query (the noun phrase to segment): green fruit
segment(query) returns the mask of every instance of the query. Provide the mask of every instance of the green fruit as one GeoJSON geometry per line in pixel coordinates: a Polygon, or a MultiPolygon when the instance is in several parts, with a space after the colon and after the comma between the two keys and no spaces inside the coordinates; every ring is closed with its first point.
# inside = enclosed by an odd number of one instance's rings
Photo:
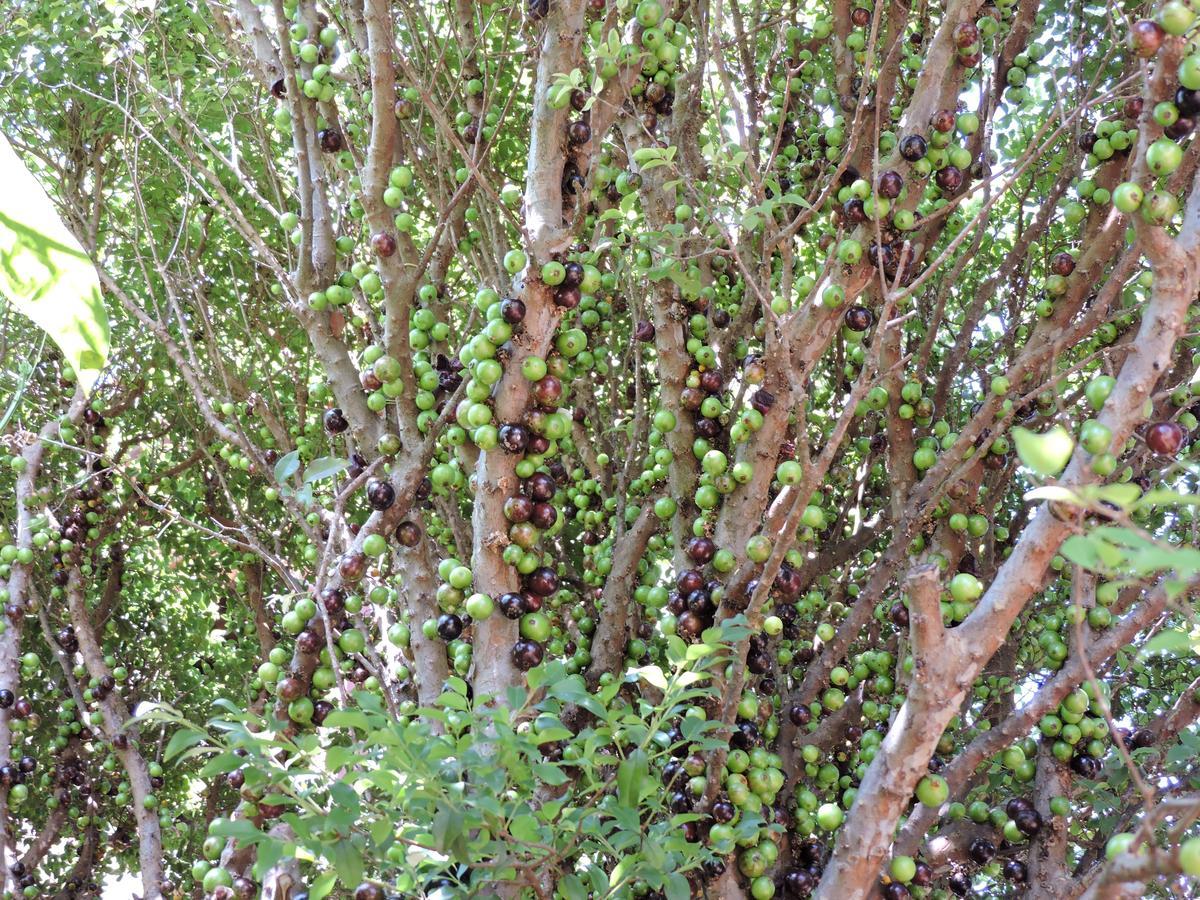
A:
{"type": "Polygon", "coordinates": [[[482,621],[490,617],[494,610],[494,602],[490,596],[480,593],[474,593],[467,600],[465,604],[465,609],[468,615],[475,621],[482,621]]]}
{"type": "Polygon", "coordinates": [[[770,900],[775,894],[776,890],[774,880],[769,876],[765,875],[761,875],[753,879],[751,886],[751,896],[757,900],[770,900]]]}
{"type": "Polygon", "coordinates": [[[561,263],[557,261],[552,261],[543,265],[541,272],[541,278],[544,283],[551,286],[556,286],[561,284],[565,280],[566,274],[565,266],[561,263]]]}
{"type": "Polygon", "coordinates": [[[314,710],[313,703],[308,697],[300,697],[289,704],[287,712],[290,719],[300,724],[306,724],[311,722],[314,710]]]}
{"type": "Polygon", "coordinates": [[[1106,452],[1112,444],[1112,432],[1108,427],[1094,420],[1088,420],[1082,426],[1080,432],[1080,442],[1089,453],[1096,454],[1106,452]]]}
{"type": "Polygon", "coordinates": [[[551,635],[551,623],[549,618],[541,613],[528,613],[520,618],[520,634],[526,639],[540,643],[547,641],[551,635]]]}
{"type": "Polygon", "coordinates": [[[1148,149],[1146,155],[1146,164],[1152,173],[1161,177],[1170,174],[1176,170],[1182,162],[1183,156],[1183,150],[1178,144],[1166,137],[1162,137],[1155,141],[1148,149]]]}
{"type": "Polygon", "coordinates": [[[365,638],[362,632],[356,629],[347,629],[341,633],[338,639],[338,646],[344,653],[351,654],[361,653],[365,648],[366,643],[365,638]]]}
{"type": "Polygon", "coordinates": [[[1200,878],[1200,837],[1192,837],[1182,843],[1179,852],[1179,866],[1185,875],[1195,878],[1200,878]]]}
{"type": "Polygon", "coordinates": [[[820,806],[816,813],[816,817],[817,823],[823,830],[832,832],[838,828],[844,820],[845,816],[844,812],[838,804],[834,803],[825,803],[820,806]]]}
{"type": "Polygon", "coordinates": [[[1181,0],[1171,0],[1160,9],[1158,18],[1164,30],[1169,34],[1177,36],[1185,34],[1195,21],[1196,15],[1195,11],[1181,0]]]}
{"type": "Polygon", "coordinates": [[[1137,185],[1130,182],[1126,182],[1118,185],[1113,194],[1113,201],[1118,210],[1127,214],[1132,214],[1140,208],[1144,200],[1144,191],[1137,185]]]}
{"type": "Polygon", "coordinates": [[[934,774],[927,774],[921,778],[916,787],[915,793],[920,803],[931,808],[938,808],[947,801],[949,794],[949,786],[946,780],[942,776],[934,774]]]}
{"type": "Polygon", "coordinates": [[[971,602],[976,600],[983,594],[983,585],[975,576],[961,571],[952,578],[949,587],[953,599],[962,602],[971,602]]]}
{"type": "Polygon", "coordinates": [[[893,880],[905,884],[909,883],[916,874],[916,864],[912,857],[906,856],[897,856],[892,859],[889,867],[889,871],[893,880]]]}
{"type": "Polygon", "coordinates": [[[503,259],[503,266],[508,273],[514,275],[524,270],[527,263],[527,258],[525,253],[518,249],[507,251],[503,259]]]}
{"type": "Polygon", "coordinates": [[[1117,381],[1112,376],[1098,375],[1089,381],[1085,388],[1085,397],[1094,410],[1101,409],[1115,387],[1117,381]]]}
{"type": "Polygon", "coordinates": [[[1106,859],[1111,860],[1120,855],[1128,851],[1133,845],[1135,838],[1134,834],[1126,832],[1121,832],[1112,835],[1107,842],[1105,848],[1106,859]]]}
{"type": "Polygon", "coordinates": [[[747,540],[746,551],[747,558],[756,563],[764,563],[770,555],[772,547],[772,543],[769,538],[762,535],[756,535],[747,540]]]}
{"type": "Polygon", "coordinates": [[[206,893],[211,894],[215,892],[218,887],[231,887],[233,883],[233,877],[228,871],[220,867],[214,867],[207,872],[203,877],[202,886],[206,893]]]}

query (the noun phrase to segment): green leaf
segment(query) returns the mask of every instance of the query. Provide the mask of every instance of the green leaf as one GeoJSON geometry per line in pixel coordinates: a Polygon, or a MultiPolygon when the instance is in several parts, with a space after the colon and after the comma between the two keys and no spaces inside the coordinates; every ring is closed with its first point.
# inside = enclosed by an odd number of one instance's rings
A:
{"type": "Polygon", "coordinates": [[[667,875],[664,884],[664,890],[667,900],[689,900],[691,893],[689,885],[686,878],[681,874],[676,871],[667,875]]]}
{"type": "Polygon", "coordinates": [[[652,837],[648,836],[642,841],[642,854],[647,865],[656,870],[660,871],[664,869],[668,861],[668,857],[658,840],[652,837]]]}
{"type": "Polygon", "coordinates": [[[559,883],[560,888],[568,900],[587,900],[588,896],[588,890],[581,880],[576,876],[572,874],[567,874],[559,883]]]}
{"type": "Polygon", "coordinates": [[[1136,503],[1141,495],[1141,490],[1136,484],[1128,483],[1114,483],[1097,487],[1096,494],[1098,499],[1112,503],[1125,511],[1136,503]]]}
{"type": "Polygon", "coordinates": [[[351,817],[351,821],[358,816],[361,806],[358,794],[351,786],[344,782],[335,782],[330,789],[330,794],[333,801],[336,805],[347,810],[351,817]]]}
{"type": "Polygon", "coordinates": [[[163,752],[163,762],[169,762],[177,755],[203,741],[206,737],[202,732],[181,729],[172,735],[163,752]]]}
{"type": "Polygon", "coordinates": [[[661,691],[666,691],[668,684],[666,677],[663,671],[660,667],[652,665],[637,667],[630,669],[640,678],[661,691]]]}
{"type": "Polygon", "coordinates": [[[374,823],[370,828],[370,833],[372,840],[375,844],[380,846],[384,844],[392,834],[393,826],[391,822],[385,818],[381,818],[374,823]]]}
{"type": "Polygon", "coordinates": [[[1059,424],[1043,434],[1038,434],[1020,426],[1011,429],[1018,455],[1025,466],[1042,477],[1052,477],[1061,473],[1069,461],[1074,449],[1074,440],[1068,431],[1059,424]]]}
{"type": "Polygon", "coordinates": [[[589,693],[585,683],[579,675],[568,675],[560,680],[551,682],[548,693],[553,697],[567,703],[572,703],[587,710],[599,718],[603,718],[605,714],[605,709],[596,698],[589,693]]]}
{"type": "Polygon", "coordinates": [[[35,322],[57,344],[85,391],[90,391],[107,362],[110,342],[109,320],[101,294],[99,280],[91,260],[58,215],[48,195],[5,138],[0,141],[0,182],[5,186],[0,196],[0,292],[15,308],[35,322]]]}
{"type": "Polygon", "coordinates": [[[540,763],[533,765],[532,769],[535,775],[545,783],[551,786],[557,786],[566,783],[569,779],[567,775],[557,766],[547,763],[540,763]]]}
{"type": "Polygon", "coordinates": [[[1168,505],[1189,505],[1193,506],[1200,505],[1200,496],[1182,494],[1178,492],[1164,489],[1155,489],[1145,493],[1136,504],[1137,508],[1168,505]]]}
{"type": "Polygon", "coordinates": [[[1060,550],[1061,554],[1070,561],[1086,569],[1093,571],[1106,571],[1119,565],[1122,559],[1121,552],[1094,535],[1073,535],[1064,542],[1060,550]]]}
{"type": "Polygon", "coordinates": [[[639,798],[642,779],[648,774],[648,758],[644,750],[637,748],[618,766],[617,778],[618,794],[618,802],[623,806],[632,808],[636,805],[639,798]]]}
{"type": "Polygon", "coordinates": [[[337,879],[337,872],[326,872],[313,881],[308,890],[309,900],[322,900],[332,891],[337,879]]]}
{"type": "Polygon", "coordinates": [[[303,483],[308,484],[334,476],[348,467],[348,460],[332,457],[322,457],[315,460],[306,469],[303,483]]]}
{"type": "Polygon", "coordinates": [[[447,691],[441,694],[436,701],[440,706],[457,710],[464,711],[468,709],[468,705],[466,699],[459,694],[447,691]]]}
{"type": "Polygon", "coordinates": [[[199,772],[200,777],[209,777],[220,774],[226,774],[240,768],[246,761],[230,752],[221,754],[210,760],[199,772]]]}
{"type": "Polygon", "coordinates": [[[434,816],[432,828],[435,844],[439,850],[446,851],[455,841],[462,832],[463,826],[463,817],[460,811],[454,807],[442,806],[434,816]]]}
{"type": "Polygon", "coordinates": [[[1143,657],[1158,653],[1173,656],[1183,655],[1189,651],[1200,649],[1200,640],[1179,629],[1164,630],[1153,637],[1143,645],[1140,653],[1143,657]]]}
{"type": "Polygon", "coordinates": [[[261,878],[283,858],[285,846],[280,842],[271,840],[264,840],[258,843],[253,871],[257,878],[261,878]]]}
{"type": "Polygon", "coordinates": [[[221,819],[213,821],[208,830],[208,834],[223,837],[232,837],[239,841],[252,843],[264,839],[265,835],[255,827],[251,821],[246,819],[221,819]]]}
{"type": "Polygon", "coordinates": [[[364,866],[361,851],[351,840],[341,840],[334,845],[333,854],[336,873],[342,884],[351,889],[355,888],[362,880],[364,866]]]}
{"type": "Polygon", "coordinates": [[[335,710],[329,713],[324,721],[323,726],[328,728],[341,727],[348,727],[357,728],[365,731],[370,728],[369,720],[365,714],[358,710],[335,710]]]}
{"type": "Polygon", "coordinates": [[[293,450],[279,459],[276,463],[274,469],[274,477],[276,482],[281,484],[285,482],[299,469],[300,461],[300,455],[299,450],[293,450]]]}
{"type": "Polygon", "coordinates": [[[509,824],[508,831],[516,840],[526,843],[533,843],[539,840],[540,832],[537,820],[533,815],[521,814],[513,818],[509,824]]]}

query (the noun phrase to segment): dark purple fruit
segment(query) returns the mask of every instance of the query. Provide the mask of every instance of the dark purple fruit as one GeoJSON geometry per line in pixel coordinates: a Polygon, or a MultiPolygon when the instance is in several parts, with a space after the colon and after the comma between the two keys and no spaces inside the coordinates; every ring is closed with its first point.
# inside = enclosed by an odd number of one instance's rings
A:
{"type": "Polygon", "coordinates": [[[943,168],[938,170],[935,176],[935,180],[939,188],[948,193],[954,193],[960,188],[963,182],[963,173],[959,168],[953,165],[948,165],[943,168]]]}
{"type": "Polygon", "coordinates": [[[420,541],[422,532],[419,525],[411,521],[404,521],[398,525],[395,533],[398,543],[405,547],[415,547],[420,541]]]}
{"type": "Polygon", "coordinates": [[[1153,424],[1146,432],[1146,444],[1154,453],[1165,456],[1175,456],[1183,446],[1187,433],[1183,426],[1176,422],[1165,421],[1153,424]]]}
{"type": "Polygon", "coordinates": [[[529,443],[530,435],[529,429],[518,423],[509,423],[501,426],[498,432],[499,445],[506,451],[514,454],[523,452],[529,443]]]}
{"type": "Polygon", "coordinates": [[[981,865],[985,864],[996,854],[996,847],[993,842],[985,838],[975,838],[970,844],[968,848],[968,855],[971,860],[981,865]]]}
{"type": "Polygon", "coordinates": [[[1007,859],[1003,865],[1002,869],[1002,873],[1005,878],[1010,881],[1018,884],[1022,884],[1026,882],[1028,876],[1026,864],[1021,861],[1016,859],[1007,859]]]}
{"type": "Polygon", "coordinates": [[[327,153],[335,153],[341,151],[344,145],[343,137],[340,131],[336,129],[329,128],[318,131],[318,137],[322,150],[327,153]]]}
{"type": "Polygon", "coordinates": [[[444,613],[438,617],[437,624],[437,634],[444,640],[448,642],[457,639],[461,634],[463,630],[463,620],[458,616],[451,613],[444,613]]]}
{"type": "Polygon", "coordinates": [[[390,483],[382,479],[372,479],[367,483],[366,492],[368,503],[373,510],[380,511],[387,510],[395,503],[395,490],[390,483]]]}
{"type": "Polygon", "coordinates": [[[515,665],[522,671],[528,671],[541,663],[544,655],[544,648],[536,642],[525,639],[519,639],[512,648],[512,658],[515,665]]]}
{"type": "Polygon", "coordinates": [[[526,307],[523,301],[519,299],[510,298],[501,301],[501,316],[507,324],[514,325],[521,323],[526,315],[526,307]]]}
{"type": "Polygon", "coordinates": [[[900,142],[900,152],[902,157],[909,162],[915,162],[925,157],[928,150],[928,145],[926,139],[920,135],[914,134],[906,137],[900,142]]]}
{"type": "Polygon", "coordinates": [[[335,407],[326,411],[323,418],[323,423],[325,430],[332,434],[338,434],[344,432],[349,428],[349,424],[340,408],[335,407]]]}
{"type": "Polygon", "coordinates": [[[524,601],[522,595],[517,593],[508,592],[500,595],[497,602],[501,612],[505,617],[511,620],[516,620],[526,613],[524,601]]]}
{"type": "Polygon", "coordinates": [[[845,314],[844,319],[846,327],[855,332],[863,332],[870,328],[874,320],[874,315],[868,308],[856,305],[848,308],[845,314]]]}
{"type": "Polygon", "coordinates": [[[900,194],[903,188],[904,182],[902,177],[899,173],[890,170],[885,172],[880,176],[878,189],[878,193],[883,197],[889,199],[896,199],[900,194]]]}

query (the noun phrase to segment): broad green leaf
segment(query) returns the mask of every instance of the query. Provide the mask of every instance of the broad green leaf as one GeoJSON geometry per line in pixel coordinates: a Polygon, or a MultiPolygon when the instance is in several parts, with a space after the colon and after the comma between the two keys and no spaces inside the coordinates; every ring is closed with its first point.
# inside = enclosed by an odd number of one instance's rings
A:
{"type": "Polygon", "coordinates": [[[1136,504],[1136,508],[1170,505],[1200,505],[1200,496],[1183,494],[1178,492],[1165,489],[1155,489],[1145,493],[1136,504]]]}
{"type": "Polygon", "coordinates": [[[333,710],[326,718],[323,724],[326,728],[343,727],[357,728],[366,731],[370,726],[367,716],[359,710],[333,710]]]}
{"type": "Polygon", "coordinates": [[[533,843],[538,841],[540,837],[540,830],[536,819],[533,815],[523,814],[515,817],[509,823],[508,831],[516,840],[526,843],[533,843]]]}
{"type": "Polygon", "coordinates": [[[1019,426],[1012,428],[1012,434],[1018,455],[1025,466],[1042,477],[1052,477],[1061,473],[1069,461],[1074,449],[1074,440],[1068,431],[1061,425],[1057,425],[1041,435],[1019,426]]]}
{"type": "Polygon", "coordinates": [[[276,463],[274,469],[274,477],[276,482],[281,484],[285,482],[299,469],[300,461],[300,454],[298,450],[293,450],[279,459],[276,463]]]}
{"type": "Polygon", "coordinates": [[[661,691],[666,691],[668,684],[665,674],[659,666],[649,665],[630,669],[640,678],[661,691]]]}
{"type": "Polygon", "coordinates": [[[1094,571],[1103,571],[1115,569],[1121,565],[1124,559],[1122,551],[1105,541],[1099,534],[1075,535],[1068,538],[1063,544],[1060,551],[1064,557],[1079,566],[1094,571]]]}
{"type": "Polygon", "coordinates": [[[230,752],[218,755],[208,762],[198,773],[201,777],[210,777],[214,775],[224,774],[234,771],[246,763],[244,759],[230,752]]]}
{"type": "Polygon", "coordinates": [[[1200,640],[1179,629],[1170,629],[1161,632],[1150,639],[1142,648],[1140,655],[1147,656],[1158,653],[1174,656],[1182,655],[1190,651],[1200,649],[1200,640]]]}
{"type": "Polygon", "coordinates": [[[204,733],[182,729],[172,735],[163,752],[163,762],[169,762],[177,755],[203,741],[205,737],[204,733]]]}
{"type": "Polygon", "coordinates": [[[333,856],[337,876],[343,885],[351,889],[355,888],[362,880],[364,865],[360,849],[350,840],[340,840],[333,846],[333,856]]]}
{"type": "Polygon", "coordinates": [[[383,845],[392,834],[393,826],[389,820],[385,819],[379,819],[370,826],[369,832],[373,842],[377,845],[383,845]]]}
{"type": "Polygon", "coordinates": [[[308,895],[311,900],[323,900],[332,891],[337,879],[337,872],[326,872],[317,878],[311,885],[308,890],[308,895]]]}
{"type": "Polygon", "coordinates": [[[285,846],[280,842],[272,840],[263,840],[258,843],[253,871],[257,878],[261,878],[284,857],[285,846]]]}
{"type": "Polygon", "coordinates": [[[334,476],[348,467],[348,460],[332,457],[322,457],[313,461],[306,469],[303,483],[308,484],[334,476]]]}
{"type": "Polygon", "coordinates": [[[55,341],[86,392],[91,389],[108,360],[110,333],[108,316],[102,299],[98,277],[90,259],[59,217],[48,195],[5,138],[0,139],[0,182],[4,187],[0,195],[0,293],[20,312],[31,319],[55,341]]]}
{"type": "Polygon", "coordinates": [[[463,824],[463,815],[458,809],[447,806],[442,806],[434,817],[432,828],[435,843],[439,850],[446,851],[462,832],[463,824]]]}
{"type": "Polygon", "coordinates": [[[217,819],[209,826],[208,833],[222,837],[231,837],[243,842],[254,842],[262,839],[266,836],[255,827],[253,823],[246,819],[217,819]]]}
{"type": "Polygon", "coordinates": [[[666,866],[668,859],[663,848],[657,839],[647,836],[642,843],[642,854],[646,862],[652,869],[660,871],[666,866]]]}
{"type": "Polygon", "coordinates": [[[559,887],[568,900],[587,900],[588,896],[588,890],[580,879],[572,873],[564,877],[559,883],[559,887]]]}
{"type": "Polygon", "coordinates": [[[551,682],[548,692],[553,697],[567,703],[572,703],[586,709],[594,715],[601,718],[605,715],[605,709],[597,699],[588,692],[586,685],[581,677],[577,675],[568,675],[560,680],[551,682]]]}
{"type": "Polygon", "coordinates": [[[688,900],[691,896],[691,891],[687,879],[681,874],[676,871],[667,875],[664,885],[664,890],[667,900],[688,900]]]}
{"type": "Polygon", "coordinates": [[[648,759],[646,753],[638,747],[619,765],[617,774],[618,802],[623,806],[632,808],[637,803],[640,793],[641,780],[648,774],[648,759]]]}
{"type": "Polygon", "coordinates": [[[534,764],[532,768],[535,775],[546,784],[552,786],[558,786],[566,783],[569,779],[567,775],[558,766],[547,763],[534,764]]]}
{"type": "Polygon", "coordinates": [[[1099,500],[1106,501],[1126,510],[1136,503],[1141,494],[1141,490],[1137,485],[1130,483],[1115,483],[1098,487],[1095,494],[1099,500]]]}

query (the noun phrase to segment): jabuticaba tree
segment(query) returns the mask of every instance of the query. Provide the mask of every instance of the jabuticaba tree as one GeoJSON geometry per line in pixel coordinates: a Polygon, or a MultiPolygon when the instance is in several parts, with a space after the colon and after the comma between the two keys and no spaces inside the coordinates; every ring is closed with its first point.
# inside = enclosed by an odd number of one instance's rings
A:
{"type": "MultiPolygon", "coordinates": [[[[869,898],[1190,896],[1200,875],[1200,685],[1196,663],[1200,242],[1200,3],[1063,0],[497,0],[232,0],[14,2],[0,16],[4,132],[95,266],[111,326],[111,352],[92,388],[12,301],[3,306],[0,498],[0,876],[6,896],[109,896],[245,898],[869,898]]],[[[0,191],[1,223],[21,219],[0,191]]]]}

